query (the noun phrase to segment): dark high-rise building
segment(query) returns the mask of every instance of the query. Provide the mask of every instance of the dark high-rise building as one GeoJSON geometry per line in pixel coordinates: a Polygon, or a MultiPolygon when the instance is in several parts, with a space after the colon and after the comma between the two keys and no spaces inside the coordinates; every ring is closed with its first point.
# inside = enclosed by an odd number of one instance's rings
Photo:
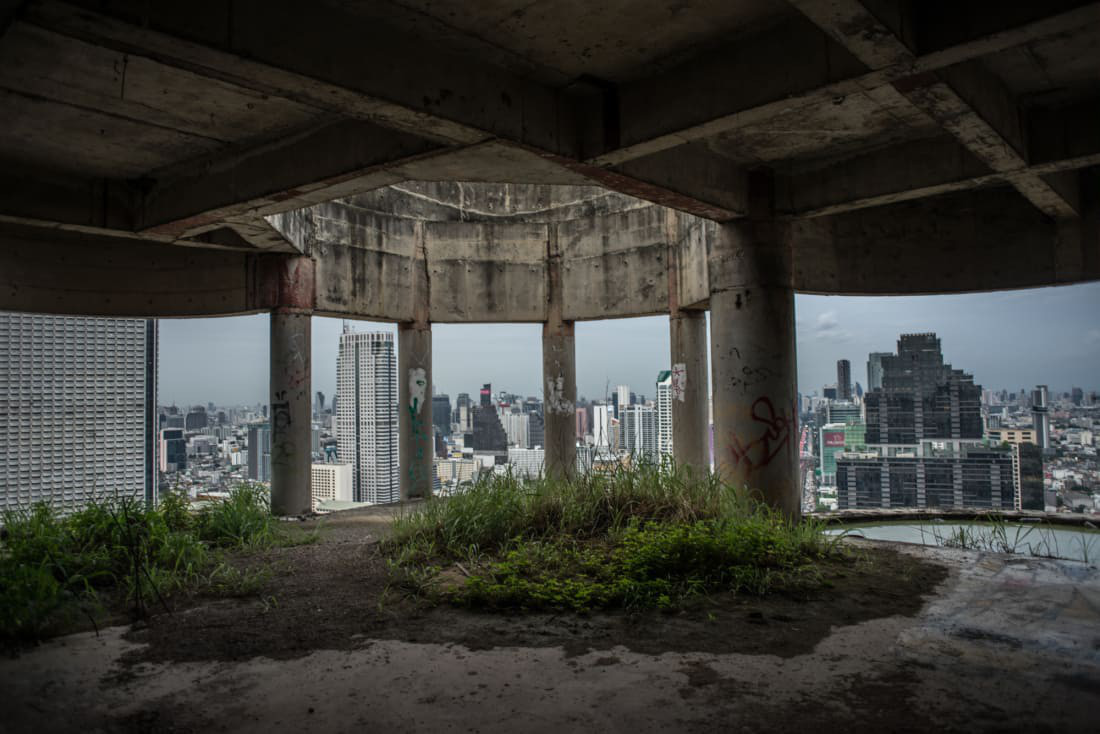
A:
{"type": "Polygon", "coordinates": [[[981,388],[973,383],[973,377],[944,363],[938,338],[933,334],[902,335],[898,343],[898,355],[882,356],[883,374],[883,387],[869,392],[864,399],[868,444],[918,444],[923,440],[962,439],[980,439],[984,436],[981,415],[981,388]]]}
{"type": "Polygon", "coordinates": [[[432,397],[432,421],[439,434],[444,437],[449,437],[451,434],[451,424],[452,412],[450,399],[447,394],[437,394],[432,397]]]}
{"type": "Polygon", "coordinates": [[[483,385],[480,391],[480,407],[490,407],[492,404],[491,384],[488,383],[483,385]]]}
{"type": "Polygon", "coordinates": [[[847,359],[842,359],[837,361],[837,400],[850,401],[852,397],[852,391],[851,368],[850,363],[847,359]]]}
{"type": "Polygon", "coordinates": [[[254,423],[249,426],[248,433],[248,476],[249,480],[264,482],[270,481],[270,426],[265,423],[254,423]]]}
{"type": "Polygon", "coordinates": [[[1041,449],[1037,445],[1030,443],[1019,443],[1014,445],[1014,449],[1017,453],[1020,491],[1020,508],[1027,510],[1037,510],[1041,511],[1045,509],[1044,488],[1043,458],[1041,449]]]}
{"type": "Polygon", "coordinates": [[[1050,449],[1049,407],[1049,400],[1048,389],[1046,385],[1039,385],[1032,392],[1031,406],[1033,425],[1035,430],[1036,442],[1040,449],[1044,451],[1050,449]]]}
{"type": "Polygon", "coordinates": [[[541,411],[531,411],[529,414],[528,437],[528,445],[532,448],[545,446],[545,428],[543,418],[541,411]]]}
{"type": "Polygon", "coordinates": [[[187,413],[184,424],[185,431],[199,431],[208,426],[208,415],[205,408],[201,406],[195,406],[192,410],[187,413]]]}
{"type": "Polygon", "coordinates": [[[901,335],[897,354],[877,354],[882,368],[881,386],[865,394],[866,452],[838,454],[836,477],[840,509],[891,507],[972,507],[992,509],[1010,509],[1018,506],[1019,482],[1012,449],[985,446],[981,412],[981,387],[974,384],[973,377],[944,363],[939,339],[931,333],[901,335]]]}
{"type": "Polygon", "coordinates": [[[325,407],[325,396],[323,392],[317,390],[316,394],[317,414],[323,414],[325,407]]]}
{"type": "Polygon", "coordinates": [[[933,455],[925,456],[907,455],[879,456],[872,459],[851,459],[842,454],[837,461],[838,504],[840,509],[906,507],[933,508],[971,507],[989,509],[1012,509],[1015,505],[1015,484],[1011,451],[997,450],[976,445],[960,447],[959,453],[943,456],[933,455]]]}
{"type": "Polygon", "coordinates": [[[1071,399],[1074,405],[1079,407],[1083,404],[1084,400],[1084,393],[1081,387],[1073,387],[1071,391],[1071,399]]]}
{"type": "Polygon", "coordinates": [[[823,397],[829,400],[833,400],[837,399],[838,392],[836,387],[823,387],[823,397]]]}
{"type": "MultiPolygon", "coordinates": [[[[487,452],[507,452],[508,442],[507,436],[496,409],[491,405],[482,404],[476,408],[473,414],[472,447],[474,451],[487,452]]],[[[483,401],[485,390],[483,387],[483,401]]]]}
{"type": "Polygon", "coordinates": [[[161,472],[183,472],[186,468],[187,449],[183,428],[165,428],[160,431],[159,462],[159,468],[161,472]]]}

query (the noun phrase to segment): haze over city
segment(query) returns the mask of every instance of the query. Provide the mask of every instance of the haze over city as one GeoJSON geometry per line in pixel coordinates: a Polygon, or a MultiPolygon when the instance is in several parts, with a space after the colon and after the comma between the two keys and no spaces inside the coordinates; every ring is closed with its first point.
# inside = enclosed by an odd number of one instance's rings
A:
{"type": "MultiPolygon", "coordinates": [[[[851,360],[854,380],[864,383],[867,353],[894,350],[899,333],[934,331],[943,339],[945,359],[975,375],[975,381],[989,389],[1016,389],[1042,382],[1059,392],[1077,385],[1087,390],[1100,389],[1100,282],[1070,286],[972,294],[907,297],[796,296],[799,390],[808,394],[836,380],[836,360],[851,360]]],[[[160,324],[160,399],[162,403],[255,403],[268,401],[268,316],[264,314],[220,319],[162,320],[160,324]]],[[[434,325],[433,329],[434,383],[438,393],[472,392],[484,382],[525,395],[541,395],[540,325],[536,324],[434,325]]],[[[606,384],[627,384],[641,394],[651,395],[657,369],[668,369],[668,317],[654,317],[577,323],[576,330],[578,396],[603,398],[606,384]]],[[[313,388],[331,396],[335,389],[335,368],[341,320],[313,318],[313,388]]],[[[349,322],[355,330],[395,330],[392,324],[359,321],[349,322]]]]}

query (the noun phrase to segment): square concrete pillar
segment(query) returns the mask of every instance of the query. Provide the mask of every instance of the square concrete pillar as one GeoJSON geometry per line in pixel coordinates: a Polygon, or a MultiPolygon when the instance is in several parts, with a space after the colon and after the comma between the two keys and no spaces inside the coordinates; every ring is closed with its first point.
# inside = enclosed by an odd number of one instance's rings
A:
{"type": "Polygon", "coordinates": [[[434,469],[434,433],[431,410],[432,382],[432,334],[430,324],[401,323],[398,327],[398,367],[400,490],[402,500],[431,497],[434,469]]]}

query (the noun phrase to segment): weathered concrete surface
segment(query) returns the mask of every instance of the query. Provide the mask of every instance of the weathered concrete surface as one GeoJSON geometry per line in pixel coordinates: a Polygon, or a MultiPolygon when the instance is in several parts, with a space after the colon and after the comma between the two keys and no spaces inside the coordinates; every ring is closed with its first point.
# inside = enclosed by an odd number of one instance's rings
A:
{"type": "Polygon", "coordinates": [[[400,488],[402,501],[412,498],[426,498],[431,495],[434,451],[434,432],[432,418],[432,334],[430,325],[405,322],[398,325],[398,375],[400,488]]]}
{"type": "Polygon", "coordinates": [[[309,310],[278,308],[270,314],[270,434],[271,494],[272,510],[276,515],[289,516],[306,514],[312,511],[311,477],[312,451],[311,324],[312,314],[309,310]]]}
{"type": "Polygon", "coordinates": [[[692,467],[695,471],[705,472],[710,470],[710,428],[706,313],[701,311],[682,311],[670,317],[670,350],[672,378],[672,422],[673,456],[677,465],[692,467]]]}
{"type": "Polygon", "coordinates": [[[575,347],[575,323],[563,318],[563,274],[561,244],[554,231],[547,247],[548,268],[546,286],[549,297],[547,303],[547,318],[542,330],[544,429],[544,470],[547,476],[558,478],[573,477],[576,472],[576,403],[577,397],[575,347]]]}
{"type": "Polygon", "coordinates": [[[837,628],[810,652],[792,657],[684,652],[648,655],[617,648],[571,657],[555,647],[510,647],[473,651],[460,646],[363,639],[360,650],[318,651],[301,658],[277,661],[260,657],[241,663],[122,664],[121,656],[140,647],[121,639],[125,627],[77,635],[50,642],[17,658],[0,661],[0,687],[5,693],[4,731],[14,734],[80,730],[268,731],[288,729],[342,732],[371,728],[388,731],[640,731],[879,730],[941,731],[1038,730],[1091,733],[1100,696],[1100,570],[1086,564],[889,544],[948,566],[951,575],[916,617],[889,617],[837,628]]]}
{"type": "Polygon", "coordinates": [[[791,284],[791,255],[784,227],[769,216],[771,183],[763,176],[753,184],[760,216],[721,225],[709,249],[711,362],[715,470],[729,483],[752,490],[771,506],[796,519],[801,512],[798,443],[797,373],[794,294],[791,284]]]}
{"type": "MultiPolygon", "coordinates": [[[[664,0],[623,11],[554,0],[516,11],[506,3],[474,8],[457,0],[366,3],[320,2],[306,12],[250,1],[203,5],[180,14],[172,5],[39,0],[0,9],[0,101],[6,114],[0,137],[0,226],[70,233],[82,246],[111,255],[116,240],[221,248],[224,269],[234,271],[235,250],[306,252],[300,230],[280,226],[281,216],[338,199],[352,202],[394,185],[419,198],[424,222],[472,223],[471,214],[506,223],[557,223],[578,249],[564,307],[570,320],[665,313],[655,212],[633,216],[638,199],[721,223],[744,218],[750,211],[748,173],[764,168],[777,178],[777,213],[793,220],[794,288],[810,292],[887,294],[973,291],[1100,279],[1093,182],[1100,167],[1099,97],[1094,58],[1100,31],[1100,2],[1016,3],[993,10],[980,3],[915,3],[892,0],[748,0],[690,5],[664,0]],[[542,220],[532,219],[522,196],[510,203],[500,197],[506,183],[564,187],[540,204],[542,220]],[[985,268],[994,242],[998,268],[985,268]]],[[[485,229],[421,231],[405,243],[401,226],[364,222],[370,244],[335,232],[317,253],[323,315],[409,320],[404,300],[408,247],[423,249],[455,296],[433,295],[433,320],[542,320],[531,284],[543,277],[536,262],[513,258],[514,235],[485,229]],[[504,245],[498,269],[489,270],[487,250],[469,251],[473,240],[504,245]],[[499,291],[502,297],[482,305],[479,294],[499,291]]],[[[210,303],[146,300],[145,309],[116,278],[68,305],[68,312],[110,315],[209,315],[210,303]]],[[[4,308],[44,310],[40,283],[50,277],[77,282],[95,271],[58,258],[22,266],[20,281],[35,287],[7,294],[4,308]]],[[[706,306],[699,246],[678,240],[685,274],[679,303],[706,306]]],[[[226,297],[222,312],[248,312],[247,300],[226,297]]],[[[17,249],[0,232],[0,248],[17,249]]]]}

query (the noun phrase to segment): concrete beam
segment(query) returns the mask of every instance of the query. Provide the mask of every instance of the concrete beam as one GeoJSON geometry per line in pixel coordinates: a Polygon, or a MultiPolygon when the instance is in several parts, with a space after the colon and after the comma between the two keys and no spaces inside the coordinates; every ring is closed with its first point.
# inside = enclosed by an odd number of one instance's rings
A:
{"type": "Polygon", "coordinates": [[[793,284],[799,292],[830,294],[881,295],[955,293],[1080,282],[1100,278],[1099,266],[1087,255],[1091,224],[1069,220],[1073,226],[1062,226],[1032,207],[1011,187],[1003,185],[979,191],[967,191],[814,218],[790,220],[787,232],[794,255],[793,284]]]}
{"type": "Polygon", "coordinates": [[[1004,184],[1026,185],[1026,181],[1041,178],[1070,202],[1079,202],[1075,184],[1075,171],[1100,165],[1100,126],[1091,123],[1100,117],[1100,98],[1092,98],[1054,108],[1031,107],[1026,117],[1028,150],[1026,165],[1020,160],[1021,167],[995,171],[953,136],[927,138],[841,157],[829,157],[785,167],[778,181],[778,207],[783,213],[804,217],[813,217],[1004,184]]]}
{"type": "Polygon", "coordinates": [[[648,207],[613,216],[559,223],[555,227],[562,254],[563,318],[567,321],[665,313],[668,307],[668,289],[667,264],[668,236],[666,211],[658,207],[648,207]]]}
{"type": "Polygon", "coordinates": [[[388,173],[386,169],[443,150],[438,145],[412,135],[390,131],[362,121],[346,120],[322,125],[234,155],[221,154],[153,173],[148,176],[152,184],[142,198],[137,228],[151,233],[181,236],[231,217],[253,214],[269,214],[314,204],[392,183],[402,176],[388,173]]]}
{"type": "MultiPolygon", "coordinates": [[[[943,127],[993,173],[1015,173],[1010,182],[1041,211],[1055,218],[1076,217],[1076,191],[1052,185],[1045,178],[1028,172],[1026,128],[1019,106],[998,78],[976,60],[956,63],[934,72],[927,71],[894,81],[894,87],[919,109],[943,127]]],[[[872,70],[917,65],[917,59],[908,46],[858,0],[792,0],[793,4],[808,18],[872,70]]],[[[1093,8],[1093,19],[1100,19],[1100,12],[1093,8]]]]}
{"type": "MultiPolygon", "coordinates": [[[[854,52],[836,40],[852,34],[832,34],[819,28],[810,14],[766,30],[753,37],[740,39],[654,77],[619,86],[622,127],[620,147],[589,158],[589,164],[612,166],[770,120],[774,117],[877,88],[903,78],[943,68],[1100,21],[1100,3],[1092,3],[1039,18],[1021,17],[1017,26],[989,23],[986,30],[910,58],[902,56],[882,67],[869,69],[854,52]],[[727,84],[729,79],[754,79],[755,84],[727,84]]],[[[890,57],[879,43],[877,49],[852,48],[873,63],[885,63],[890,57]]],[[[837,5],[862,13],[847,1],[837,5]]],[[[879,22],[871,27],[880,30],[884,24],[879,22]]]]}
{"type": "Polygon", "coordinates": [[[555,91],[450,49],[413,42],[389,26],[388,6],[353,13],[329,6],[304,13],[294,5],[244,0],[230,4],[196,5],[183,15],[168,7],[112,8],[110,15],[55,2],[36,3],[25,15],[23,21],[98,45],[147,58],[209,78],[429,138],[443,144],[466,145],[497,136],[563,154],[574,141],[558,129],[560,106],[566,103],[555,91]],[[205,29],[206,45],[184,40],[198,28],[205,29]],[[232,33],[218,35],[208,30],[232,28],[232,33]],[[362,73],[367,68],[384,73],[362,73]]]}
{"type": "Polygon", "coordinates": [[[920,109],[940,124],[992,170],[1001,173],[1015,173],[1010,182],[1026,198],[1041,211],[1054,218],[1077,217],[1076,193],[1067,195],[1041,177],[1027,171],[1025,126],[1018,106],[999,80],[977,62],[969,62],[942,70],[933,77],[920,77],[895,84],[899,90],[920,109]]]}
{"type": "Polygon", "coordinates": [[[80,315],[134,317],[209,316],[252,313],[269,307],[260,294],[255,275],[265,256],[206,248],[172,246],[161,242],[10,225],[0,226],[0,310],[80,315]]]}
{"type": "Polygon", "coordinates": [[[545,320],[547,311],[547,277],[546,248],[549,226],[541,224],[429,222],[423,224],[424,247],[429,269],[430,313],[432,322],[536,322],[545,320]]]}

